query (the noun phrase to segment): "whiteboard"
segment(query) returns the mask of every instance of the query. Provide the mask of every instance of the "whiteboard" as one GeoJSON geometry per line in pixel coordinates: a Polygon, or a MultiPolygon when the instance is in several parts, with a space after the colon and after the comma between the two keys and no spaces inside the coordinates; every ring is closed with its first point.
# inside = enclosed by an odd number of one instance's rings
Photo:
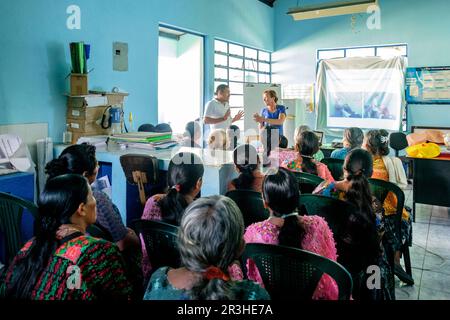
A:
{"type": "Polygon", "coordinates": [[[253,114],[256,113],[260,114],[261,109],[265,107],[263,99],[263,92],[268,89],[275,91],[279,100],[277,104],[281,104],[281,85],[277,84],[246,84],[244,87],[244,112],[245,110],[244,120],[245,136],[250,136],[258,134],[258,123],[253,120],[253,114]]]}

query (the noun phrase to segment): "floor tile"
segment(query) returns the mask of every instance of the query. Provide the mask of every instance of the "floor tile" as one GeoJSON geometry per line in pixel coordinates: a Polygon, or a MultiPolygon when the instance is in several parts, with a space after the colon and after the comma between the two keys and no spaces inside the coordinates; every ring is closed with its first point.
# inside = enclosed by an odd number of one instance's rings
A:
{"type": "Polygon", "coordinates": [[[396,300],[418,300],[419,296],[419,292],[420,288],[416,286],[402,286],[404,287],[396,288],[395,290],[396,300]]]}
{"type": "Polygon", "coordinates": [[[419,300],[450,300],[450,293],[439,291],[434,289],[424,288],[420,288],[419,296],[419,300]]]}
{"type": "Polygon", "coordinates": [[[421,280],[420,288],[426,288],[434,290],[443,292],[447,292],[450,296],[450,274],[447,274],[430,271],[424,270],[422,274],[422,282],[421,280]]]}
{"type": "Polygon", "coordinates": [[[448,274],[450,275],[450,259],[446,259],[446,258],[439,255],[428,252],[427,252],[425,256],[423,267],[424,270],[438,272],[448,274]]]}
{"type": "Polygon", "coordinates": [[[447,225],[442,225],[430,224],[429,228],[428,239],[426,248],[430,251],[437,254],[442,256],[442,257],[450,259],[450,227],[447,225]]]}
{"type": "Polygon", "coordinates": [[[413,245],[419,246],[423,248],[426,248],[428,237],[429,229],[430,225],[427,223],[423,223],[415,222],[417,223],[413,223],[412,228],[413,241],[413,245]]]}

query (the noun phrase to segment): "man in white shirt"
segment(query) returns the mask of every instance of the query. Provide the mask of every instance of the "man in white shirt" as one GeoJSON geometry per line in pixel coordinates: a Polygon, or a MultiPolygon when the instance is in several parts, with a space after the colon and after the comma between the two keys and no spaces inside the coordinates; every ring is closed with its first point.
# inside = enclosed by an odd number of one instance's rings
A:
{"type": "Polygon", "coordinates": [[[216,98],[210,101],[206,104],[204,116],[204,123],[211,125],[211,131],[218,129],[222,129],[225,130],[229,128],[232,123],[241,120],[244,115],[244,111],[239,111],[237,115],[231,118],[229,103],[230,93],[229,85],[222,84],[217,87],[215,94],[216,98]]]}

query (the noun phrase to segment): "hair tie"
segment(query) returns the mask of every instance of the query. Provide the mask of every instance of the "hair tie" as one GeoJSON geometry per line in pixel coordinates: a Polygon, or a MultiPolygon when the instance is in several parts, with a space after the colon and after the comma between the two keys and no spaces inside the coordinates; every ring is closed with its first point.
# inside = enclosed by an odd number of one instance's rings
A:
{"type": "Polygon", "coordinates": [[[281,216],[282,219],[285,219],[292,216],[298,216],[298,212],[292,212],[294,213],[286,214],[281,216]]]}
{"type": "Polygon", "coordinates": [[[385,144],[388,143],[389,139],[387,136],[381,136],[380,139],[381,143],[385,144]]]}
{"type": "Polygon", "coordinates": [[[302,158],[305,158],[314,159],[313,156],[301,155],[302,158]]]}
{"type": "Polygon", "coordinates": [[[211,266],[207,268],[204,273],[204,277],[208,280],[216,279],[220,279],[224,281],[229,281],[230,279],[220,268],[213,266],[211,266]]]}
{"type": "Polygon", "coordinates": [[[181,188],[182,187],[178,184],[177,184],[173,186],[169,189],[174,189],[178,192],[180,192],[181,188]]]}

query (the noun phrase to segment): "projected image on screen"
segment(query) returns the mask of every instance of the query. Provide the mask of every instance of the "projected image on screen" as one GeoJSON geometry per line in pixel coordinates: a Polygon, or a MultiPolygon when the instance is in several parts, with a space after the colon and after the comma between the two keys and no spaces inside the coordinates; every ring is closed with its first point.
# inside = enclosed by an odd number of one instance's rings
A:
{"type": "Polygon", "coordinates": [[[398,130],[400,122],[400,118],[402,103],[401,78],[395,70],[387,68],[383,69],[348,69],[347,70],[337,69],[326,70],[326,89],[327,127],[334,128],[340,128],[357,127],[365,129],[378,128],[389,130],[398,130]]]}
{"type": "Polygon", "coordinates": [[[339,118],[362,118],[362,108],[361,104],[362,98],[362,94],[354,94],[340,93],[342,94],[332,96],[329,100],[330,102],[330,117],[339,118]]]}
{"type": "Polygon", "coordinates": [[[395,105],[391,101],[396,99],[393,94],[385,93],[375,93],[371,94],[368,94],[365,100],[364,109],[364,118],[378,119],[382,119],[397,120],[394,107],[395,105]]]}

